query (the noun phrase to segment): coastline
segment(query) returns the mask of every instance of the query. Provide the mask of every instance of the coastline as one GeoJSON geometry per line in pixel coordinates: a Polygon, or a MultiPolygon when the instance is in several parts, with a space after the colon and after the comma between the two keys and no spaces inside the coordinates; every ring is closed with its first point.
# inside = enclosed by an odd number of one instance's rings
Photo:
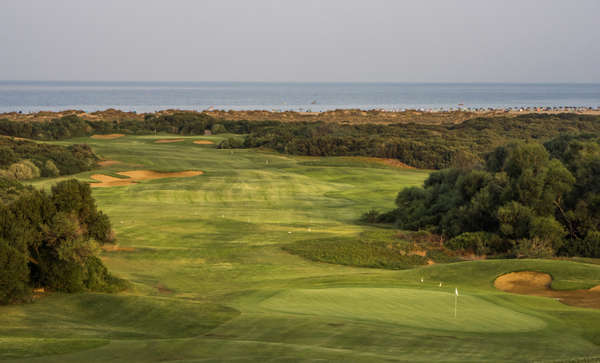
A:
{"type": "Polygon", "coordinates": [[[538,114],[553,115],[565,113],[571,113],[583,115],[600,115],[600,108],[577,108],[557,109],[535,108],[517,109],[455,110],[451,111],[439,110],[409,110],[399,111],[348,109],[342,109],[320,112],[279,111],[265,110],[252,110],[244,111],[222,110],[198,111],[175,109],[170,109],[154,112],[142,113],[123,111],[115,109],[107,109],[102,111],[86,112],[81,110],[43,111],[32,113],[22,113],[16,112],[0,113],[0,119],[7,119],[12,121],[35,122],[42,122],[70,115],[75,115],[89,121],[143,120],[147,115],[160,115],[180,113],[203,114],[216,119],[234,121],[244,120],[249,121],[311,122],[368,123],[380,123],[384,124],[397,123],[450,124],[456,124],[475,117],[496,117],[500,116],[513,117],[526,114],[538,114]]]}

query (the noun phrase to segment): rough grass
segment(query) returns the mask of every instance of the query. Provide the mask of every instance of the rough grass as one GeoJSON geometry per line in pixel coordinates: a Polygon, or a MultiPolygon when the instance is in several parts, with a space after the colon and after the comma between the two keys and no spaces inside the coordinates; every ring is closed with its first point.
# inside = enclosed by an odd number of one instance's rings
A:
{"type": "Polygon", "coordinates": [[[410,233],[400,233],[396,230],[390,229],[370,230],[362,233],[358,236],[346,237],[334,237],[318,239],[304,240],[282,246],[284,250],[314,261],[353,266],[392,269],[407,269],[434,263],[440,263],[459,262],[461,259],[444,250],[423,242],[414,241],[410,233]]]}
{"type": "MultiPolygon", "coordinates": [[[[600,311],[571,307],[549,298],[509,294],[494,289],[493,282],[498,275],[519,270],[541,271],[553,275],[553,289],[589,288],[600,283],[600,266],[596,264],[553,260],[498,260],[438,264],[402,270],[366,268],[316,262],[282,250],[282,245],[295,245],[301,241],[348,240],[376,243],[386,231],[354,223],[365,210],[391,208],[397,191],[404,186],[420,185],[428,173],[343,160],[336,166],[334,157],[323,163],[301,164],[308,160],[252,150],[218,150],[210,145],[193,145],[194,138],[171,144],[154,144],[168,135],[158,135],[107,140],[79,139],[67,142],[88,142],[104,159],[124,162],[101,168],[105,174],[136,168],[168,172],[187,170],[204,170],[202,177],[152,180],[129,186],[93,189],[100,208],[110,216],[116,230],[120,247],[135,247],[131,250],[102,252],[103,260],[113,273],[130,281],[133,288],[122,294],[50,295],[27,305],[0,307],[0,360],[49,362],[278,361],[516,361],[589,360],[600,355],[600,311]],[[453,317],[454,288],[460,291],[457,319],[453,317]]],[[[49,187],[57,179],[34,182],[39,187],[49,187]]],[[[98,170],[76,176],[85,181],[98,170]]],[[[202,138],[219,142],[221,136],[202,138]]]]}

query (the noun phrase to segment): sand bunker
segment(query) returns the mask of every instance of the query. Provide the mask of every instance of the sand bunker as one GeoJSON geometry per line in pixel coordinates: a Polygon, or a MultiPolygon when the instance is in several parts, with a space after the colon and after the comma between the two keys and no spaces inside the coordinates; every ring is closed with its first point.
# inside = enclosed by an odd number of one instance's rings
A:
{"type": "Polygon", "coordinates": [[[98,164],[99,165],[103,167],[119,164],[121,163],[120,161],[112,160],[102,160],[104,161],[99,161],[98,164]]]}
{"type": "Polygon", "coordinates": [[[181,142],[185,140],[181,138],[180,138],[178,139],[164,139],[156,140],[155,143],[172,143],[181,142]]]}
{"type": "Polygon", "coordinates": [[[92,135],[91,138],[96,139],[114,139],[119,138],[125,136],[124,134],[107,134],[103,135],[92,135]]]}
{"type": "Polygon", "coordinates": [[[572,290],[554,290],[551,288],[552,278],[549,274],[538,272],[526,271],[516,272],[506,274],[499,277],[495,280],[494,285],[497,289],[508,292],[520,294],[549,297],[554,298],[566,304],[575,306],[600,309],[600,285],[590,289],[572,290]]]}
{"type": "Polygon", "coordinates": [[[165,172],[158,172],[146,170],[133,170],[135,171],[120,172],[116,174],[128,177],[126,178],[119,178],[101,174],[95,174],[90,177],[99,183],[91,183],[90,187],[108,187],[129,185],[134,184],[138,181],[165,178],[191,177],[203,174],[202,171],[165,172]]]}
{"type": "Polygon", "coordinates": [[[215,144],[211,141],[207,140],[197,140],[193,141],[194,144],[205,145],[210,145],[215,144]]]}

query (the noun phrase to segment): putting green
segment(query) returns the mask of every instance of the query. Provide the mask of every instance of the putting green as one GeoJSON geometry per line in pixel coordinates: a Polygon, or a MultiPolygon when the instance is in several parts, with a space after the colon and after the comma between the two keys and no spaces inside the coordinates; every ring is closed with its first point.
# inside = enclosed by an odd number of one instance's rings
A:
{"type": "Polygon", "coordinates": [[[547,325],[538,318],[498,306],[474,296],[462,295],[456,298],[454,292],[421,290],[404,288],[333,288],[331,289],[296,289],[283,292],[262,302],[260,306],[268,310],[326,316],[352,320],[385,322],[405,326],[438,330],[447,330],[469,332],[516,332],[543,329],[547,325]],[[455,297],[457,302],[457,313],[455,318],[454,311],[455,297]]]}

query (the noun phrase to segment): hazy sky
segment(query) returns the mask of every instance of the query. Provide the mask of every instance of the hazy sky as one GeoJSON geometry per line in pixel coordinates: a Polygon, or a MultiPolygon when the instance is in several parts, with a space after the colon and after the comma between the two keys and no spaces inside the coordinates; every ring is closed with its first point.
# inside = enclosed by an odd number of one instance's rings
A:
{"type": "Polygon", "coordinates": [[[417,82],[600,82],[600,0],[409,0],[196,0],[0,0],[0,79],[8,80],[261,81],[372,81],[417,82]]]}

